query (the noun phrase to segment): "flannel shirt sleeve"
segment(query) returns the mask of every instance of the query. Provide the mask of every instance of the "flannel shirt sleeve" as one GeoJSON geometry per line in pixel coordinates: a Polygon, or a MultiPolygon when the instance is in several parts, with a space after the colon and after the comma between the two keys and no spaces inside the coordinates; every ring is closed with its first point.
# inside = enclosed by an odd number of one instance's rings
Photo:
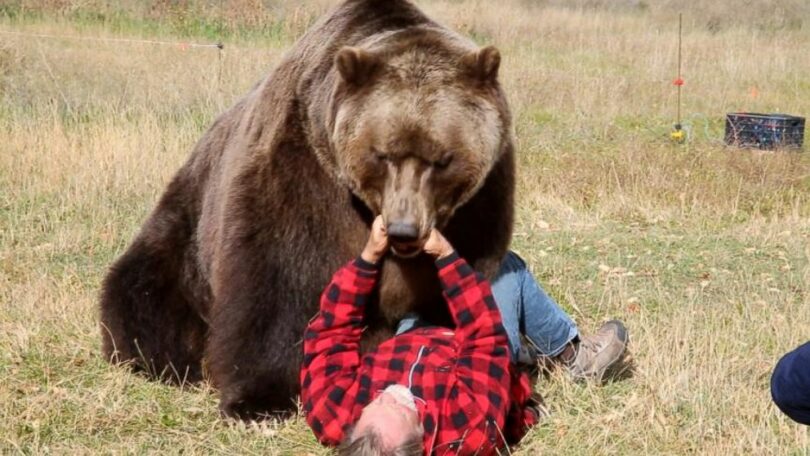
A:
{"type": "Polygon", "coordinates": [[[489,282],[462,258],[455,253],[437,262],[443,293],[456,324],[455,337],[459,346],[454,372],[454,377],[439,428],[449,433],[439,439],[442,443],[454,440],[453,432],[458,441],[453,452],[487,454],[504,445],[504,429],[507,413],[511,405],[510,396],[511,376],[507,337],[499,310],[492,296],[489,282]]]}
{"type": "Polygon", "coordinates": [[[327,445],[338,445],[348,428],[358,417],[363,404],[358,404],[357,398],[359,386],[355,375],[360,364],[359,342],[361,338],[364,307],[376,284],[378,272],[377,267],[358,258],[337,271],[321,296],[319,313],[308,325],[304,334],[304,359],[300,373],[301,389],[301,399],[307,422],[320,442],[327,445]]]}

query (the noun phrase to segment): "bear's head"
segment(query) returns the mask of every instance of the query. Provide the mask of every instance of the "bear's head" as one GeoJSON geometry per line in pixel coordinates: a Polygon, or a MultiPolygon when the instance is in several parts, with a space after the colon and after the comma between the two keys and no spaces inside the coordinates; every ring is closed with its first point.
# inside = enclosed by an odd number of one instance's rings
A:
{"type": "Polygon", "coordinates": [[[457,209],[471,198],[480,188],[493,166],[500,158],[510,137],[511,120],[505,99],[497,80],[501,54],[493,47],[476,48],[465,42],[440,32],[415,33],[411,31],[384,37],[362,46],[341,48],[335,56],[335,66],[338,74],[332,102],[332,143],[339,176],[374,213],[382,213],[394,253],[401,257],[417,256],[432,227],[443,228],[457,209]]]}

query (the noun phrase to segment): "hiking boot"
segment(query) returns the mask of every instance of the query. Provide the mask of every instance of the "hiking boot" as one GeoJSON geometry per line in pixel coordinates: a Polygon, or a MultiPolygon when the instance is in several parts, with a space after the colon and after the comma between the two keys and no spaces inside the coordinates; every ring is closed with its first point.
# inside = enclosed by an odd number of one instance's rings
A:
{"type": "Polygon", "coordinates": [[[576,355],[572,361],[567,364],[568,370],[574,379],[593,379],[601,381],[606,371],[619,361],[624,355],[629,339],[626,329],[623,323],[617,320],[612,320],[605,323],[593,334],[581,338],[577,348],[576,355]]]}

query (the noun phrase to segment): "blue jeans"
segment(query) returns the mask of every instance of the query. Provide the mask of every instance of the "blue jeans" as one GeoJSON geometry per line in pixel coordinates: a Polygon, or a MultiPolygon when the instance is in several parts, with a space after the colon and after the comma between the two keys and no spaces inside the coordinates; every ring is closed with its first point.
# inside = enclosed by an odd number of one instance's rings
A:
{"type": "MultiPolygon", "coordinates": [[[[527,353],[534,351],[539,355],[553,357],[561,353],[568,342],[572,341],[579,334],[576,325],[564,311],[542,289],[528,270],[526,264],[518,255],[509,250],[492,284],[493,296],[499,308],[508,337],[513,362],[528,362],[527,353]],[[525,347],[521,340],[522,334],[531,347],[525,347]]],[[[398,335],[411,329],[426,325],[416,313],[409,313],[400,322],[397,329],[398,335]]]]}

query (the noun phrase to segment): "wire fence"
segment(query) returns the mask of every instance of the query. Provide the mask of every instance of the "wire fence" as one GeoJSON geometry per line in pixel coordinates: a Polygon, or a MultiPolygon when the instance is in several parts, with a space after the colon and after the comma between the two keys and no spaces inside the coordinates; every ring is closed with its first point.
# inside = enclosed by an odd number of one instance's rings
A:
{"type": "MultiPolygon", "coordinates": [[[[142,39],[89,36],[58,34],[20,32],[16,31],[0,30],[0,35],[15,36],[19,38],[35,38],[73,40],[106,43],[141,44],[145,45],[170,46],[183,51],[193,48],[200,48],[217,49],[218,68],[217,73],[217,81],[221,87],[225,46],[222,42],[212,43],[204,43],[185,41],[173,41],[142,39]]],[[[678,113],[679,123],[685,132],[687,142],[697,138],[701,132],[703,139],[718,143],[724,143],[718,139],[712,120],[703,113],[695,113],[680,120],[680,100],[678,100],[678,113]]],[[[652,127],[646,127],[645,130],[657,137],[663,138],[670,135],[652,127]]],[[[228,49],[232,51],[248,50],[246,49],[229,45],[228,49]]],[[[663,81],[657,80],[647,82],[658,84],[663,81]]]]}
{"type": "Polygon", "coordinates": [[[58,39],[77,40],[101,42],[115,42],[133,44],[140,44],[163,45],[174,46],[182,50],[190,48],[215,48],[220,51],[224,51],[224,44],[220,42],[216,43],[203,43],[167,41],[140,39],[117,38],[101,37],[92,37],[77,35],[65,35],[38,33],[32,33],[0,30],[0,34],[22,37],[58,39]]]}
{"type": "Polygon", "coordinates": [[[33,38],[54,39],[84,41],[104,43],[116,43],[167,46],[175,47],[181,51],[185,51],[192,48],[200,48],[217,49],[217,82],[220,87],[222,82],[223,64],[225,46],[222,42],[212,43],[202,43],[183,41],[172,41],[126,38],[121,38],[90,36],[55,34],[22,32],[16,31],[0,30],[0,35],[13,36],[20,38],[33,38]]]}

